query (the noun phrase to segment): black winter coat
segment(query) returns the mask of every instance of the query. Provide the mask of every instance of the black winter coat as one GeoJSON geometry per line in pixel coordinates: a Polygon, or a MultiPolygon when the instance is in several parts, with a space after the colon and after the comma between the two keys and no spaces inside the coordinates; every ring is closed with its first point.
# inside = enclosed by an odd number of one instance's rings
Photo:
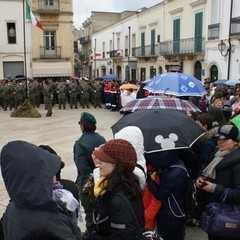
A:
{"type": "Polygon", "coordinates": [[[224,156],[224,157],[218,165],[217,164],[216,171],[216,177],[214,181],[213,182],[217,184],[217,186],[213,194],[208,194],[208,202],[217,201],[219,201],[220,198],[224,192],[226,188],[230,188],[228,192],[227,201],[227,202],[232,203],[236,203],[240,204],[240,149],[238,148],[227,155],[224,156]]]}
{"type": "Polygon", "coordinates": [[[98,240],[106,240],[110,239],[115,240],[135,240],[139,232],[139,228],[144,229],[144,215],[142,199],[140,198],[133,201],[129,201],[125,193],[118,191],[112,194],[105,194],[97,198],[96,201],[93,213],[93,217],[96,230],[91,239],[98,240]]]}
{"type": "Polygon", "coordinates": [[[22,141],[13,141],[4,146],[1,152],[1,167],[3,179],[11,201],[8,205],[6,210],[2,218],[2,225],[5,240],[49,239],[76,240],[81,240],[81,233],[79,228],[73,223],[69,217],[59,210],[57,203],[52,200],[52,185],[53,177],[60,168],[61,162],[59,157],[46,151],[41,148],[29,143],[22,141]]]}

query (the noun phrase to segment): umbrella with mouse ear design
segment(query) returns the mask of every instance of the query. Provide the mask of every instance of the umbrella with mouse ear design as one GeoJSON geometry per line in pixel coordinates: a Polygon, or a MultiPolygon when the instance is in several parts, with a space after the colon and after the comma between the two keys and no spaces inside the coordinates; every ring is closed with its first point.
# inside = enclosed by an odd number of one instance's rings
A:
{"type": "Polygon", "coordinates": [[[113,134],[117,133],[119,131],[123,128],[127,126],[136,126],[140,128],[143,134],[144,138],[144,148],[147,153],[168,150],[189,148],[205,133],[202,127],[199,126],[195,121],[182,111],[174,110],[166,110],[160,109],[158,110],[143,110],[128,114],[123,117],[111,127],[113,134]]]}

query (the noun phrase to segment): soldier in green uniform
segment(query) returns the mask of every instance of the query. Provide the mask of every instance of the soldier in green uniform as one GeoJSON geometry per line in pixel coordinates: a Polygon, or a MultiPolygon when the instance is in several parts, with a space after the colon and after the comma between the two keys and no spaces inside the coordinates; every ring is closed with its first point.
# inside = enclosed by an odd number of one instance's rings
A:
{"type": "Polygon", "coordinates": [[[100,82],[98,81],[100,80],[95,80],[95,81],[92,86],[93,96],[92,94],[93,98],[93,102],[94,108],[98,108],[96,107],[102,108],[101,104],[102,100],[103,88],[100,82]]]}
{"type": "Polygon", "coordinates": [[[58,95],[58,99],[59,109],[61,109],[63,105],[63,110],[64,109],[66,109],[66,96],[67,88],[66,83],[61,80],[57,85],[56,91],[58,95]]]}
{"type": "Polygon", "coordinates": [[[88,108],[90,108],[89,104],[90,94],[90,86],[88,82],[90,82],[85,78],[81,81],[83,81],[81,85],[80,93],[81,93],[82,104],[82,108],[85,108],[85,106],[88,108]]]}
{"type": "Polygon", "coordinates": [[[33,81],[35,82],[37,92],[36,93],[36,104],[37,108],[39,108],[41,103],[41,99],[42,87],[40,83],[39,84],[38,80],[33,81]]]}
{"type": "Polygon", "coordinates": [[[37,88],[34,81],[30,81],[28,87],[28,97],[30,102],[33,107],[37,106],[36,105],[37,89],[37,88]]]}
{"type": "Polygon", "coordinates": [[[8,106],[9,107],[11,112],[13,105],[13,97],[14,97],[13,93],[14,91],[12,83],[9,81],[7,79],[4,85],[4,111],[7,111],[8,106]]]}
{"type": "Polygon", "coordinates": [[[76,81],[72,80],[68,87],[68,90],[70,98],[70,107],[72,110],[74,105],[75,109],[77,109],[78,108],[77,103],[77,95],[79,90],[78,83],[77,85],[76,81]]]}
{"type": "Polygon", "coordinates": [[[47,111],[46,116],[47,117],[51,117],[52,115],[52,105],[51,101],[53,96],[52,94],[53,92],[52,87],[49,81],[47,80],[46,79],[45,84],[43,89],[44,101],[45,107],[47,111]]]}
{"type": "Polygon", "coordinates": [[[16,108],[23,103],[24,96],[25,92],[25,89],[21,82],[16,82],[15,89],[14,88],[15,96],[15,105],[14,107],[16,108]]]}
{"type": "Polygon", "coordinates": [[[4,81],[0,81],[0,105],[3,109],[4,107],[4,81]]]}

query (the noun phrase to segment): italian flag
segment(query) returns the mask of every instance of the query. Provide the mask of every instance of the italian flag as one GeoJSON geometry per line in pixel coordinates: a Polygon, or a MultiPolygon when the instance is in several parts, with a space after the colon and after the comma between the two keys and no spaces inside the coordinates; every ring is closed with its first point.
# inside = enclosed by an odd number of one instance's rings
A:
{"type": "Polygon", "coordinates": [[[26,19],[31,20],[33,25],[36,26],[42,30],[43,30],[43,28],[41,24],[35,17],[31,10],[29,3],[29,2],[30,1],[26,0],[26,19]]]}

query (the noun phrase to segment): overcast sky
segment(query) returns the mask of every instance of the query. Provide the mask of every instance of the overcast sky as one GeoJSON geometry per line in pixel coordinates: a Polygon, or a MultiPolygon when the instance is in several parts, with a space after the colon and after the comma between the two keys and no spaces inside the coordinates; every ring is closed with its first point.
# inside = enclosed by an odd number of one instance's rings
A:
{"type": "Polygon", "coordinates": [[[160,0],[73,0],[74,23],[74,26],[77,28],[81,27],[82,23],[91,15],[91,11],[96,11],[117,12],[121,12],[125,10],[130,10],[134,11],[140,9],[138,8],[146,7],[150,7],[162,1],[160,0]]]}

